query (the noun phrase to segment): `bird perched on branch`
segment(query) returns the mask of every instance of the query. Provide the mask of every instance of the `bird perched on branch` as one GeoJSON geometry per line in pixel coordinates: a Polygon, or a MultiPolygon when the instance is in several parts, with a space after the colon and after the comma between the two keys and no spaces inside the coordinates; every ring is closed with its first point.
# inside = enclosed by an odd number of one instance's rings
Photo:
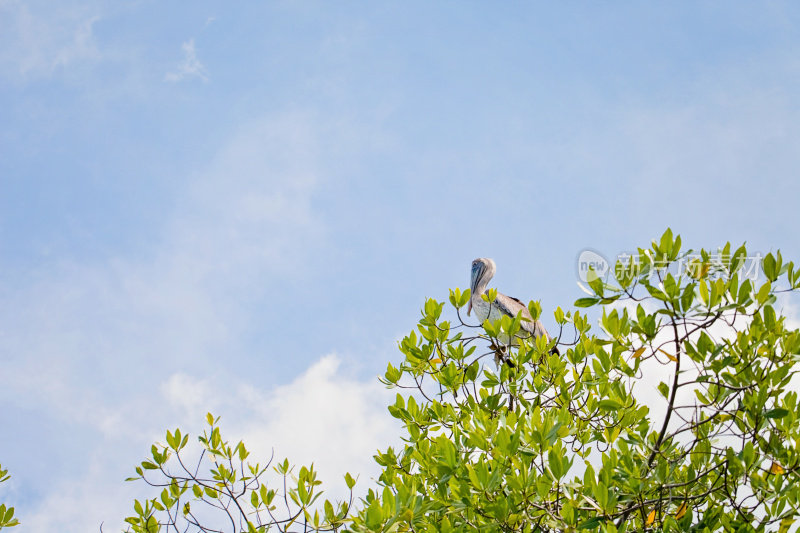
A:
{"type": "MultiPolygon", "coordinates": [[[[472,261],[471,280],[470,284],[471,296],[467,312],[468,317],[474,307],[478,319],[483,323],[484,320],[494,321],[500,319],[504,314],[514,318],[521,312],[522,319],[520,330],[515,336],[523,338],[544,336],[549,343],[552,339],[540,320],[534,320],[525,304],[519,299],[497,292],[495,300],[491,303],[484,300],[481,296],[487,292],[487,285],[494,275],[496,270],[496,266],[493,260],[488,258],[479,258],[472,261]]],[[[552,353],[559,354],[558,349],[553,346],[552,353]]],[[[512,338],[510,344],[516,344],[512,338]]]]}

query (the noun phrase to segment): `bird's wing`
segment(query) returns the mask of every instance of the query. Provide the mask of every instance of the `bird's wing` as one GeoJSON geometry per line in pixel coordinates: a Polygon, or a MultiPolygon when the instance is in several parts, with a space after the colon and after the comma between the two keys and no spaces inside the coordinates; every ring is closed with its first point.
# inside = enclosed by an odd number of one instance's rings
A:
{"type": "Polygon", "coordinates": [[[524,314],[522,316],[530,320],[531,316],[526,306],[518,299],[498,292],[494,302],[502,313],[506,314],[514,318],[520,311],[524,314]]]}
{"type": "Polygon", "coordinates": [[[521,328],[536,337],[543,335],[549,340],[551,339],[541,321],[537,320],[534,321],[526,305],[519,299],[499,293],[494,302],[502,313],[503,313],[515,318],[518,313],[522,312],[522,317],[521,328]]]}

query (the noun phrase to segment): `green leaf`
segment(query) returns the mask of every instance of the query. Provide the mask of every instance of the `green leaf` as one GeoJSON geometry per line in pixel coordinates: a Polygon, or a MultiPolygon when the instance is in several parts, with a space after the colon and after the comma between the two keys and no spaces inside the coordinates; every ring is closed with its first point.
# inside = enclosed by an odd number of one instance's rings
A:
{"type": "Polygon", "coordinates": [[[462,292],[459,288],[449,290],[449,300],[452,306],[458,309],[462,307],[468,303],[471,295],[469,288],[462,292]]]}
{"type": "Polygon", "coordinates": [[[796,520],[794,518],[786,517],[788,518],[784,518],[780,521],[779,532],[780,533],[787,533],[792,525],[796,520]]]}
{"type": "Polygon", "coordinates": [[[458,301],[458,308],[462,307],[468,303],[471,297],[471,291],[470,289],[466,289],[466,290],[462,292],[461,296],[458,301]]]}
{"type": "Polygon", "coordinates": [[[585,297],[579,299],[574,302],[575,307],[585,308],[590,307],[598,303],[600,300],[599,298],[591,297],[585,297]]]}
{"type": "Polygon", "coordinates": [[[487,319],[484,320],[482,325],[484,329],[489,336],[493,338],[497,338],[499,336],[501,328],[500,321],[496,321],[492,322],[487,319]]]}
{"type": "Polygon", "coordinates": [[[669,256],[671,254],[673,245],[673,234],[671,229],[667,227],[667,230],[662,234],[658,248],[659,248],[659,251],[669,256]]]}
{"type": "Polygon", "coordinates": [[[491,303],[495,301],[497,296],[497,289],[493,288],[491,288],[486,291],[486,293],[482,294],[481,297],[484,301],[491,303]]]}
{"type": "Polygon", "coordinates": [[[776,281],[778,274],[777,264],[774,256],[770,253],[763,258],[761,264],[762,270],[766,277],[770,281],[776,281]]]}
{"type": "Polygon", "coordinates": [[[614,411],[619,409],[623,407],[622,404],[614,400],[609,399],[605,399],[600,401],[598,405],[602,409],[610,411],[614,411]]]}
{"type": "Polygon", "coordinates": [[[551,449],[548,453],[548,464],[551,472],[556,480],[560,479],[565,473],[562,469],[561,455],[551,449]]]}
{"type": "Polygon", "coordinates": [[[767,300],[770,294],[771,290],[771,283],[766,281],[759,290],[756,296],[756,301],[761,304],[764,304],[767,300]]]}
{"type": "Polygon", "coordinates": [[[385,379],[390,383],[396,384],[400,379],[402,375],[401,370],[395,367],[389,362],[387,368],[385,375],[385,379]]]}
{"type": "Polygon", "coordinates": [[[541,316],[542,309],[540,301],[530,301],[528,305],[528,309],[530,313],[533,320],[538,320],[541,316]]]}
{"type": "Polygon", "coordinates": [[[733,273],[740,269],[743,265],[747,254],[745,245],[742,245],[735,251],[731,259],[730,267],[729,272],[733,273]]]}
{"type": "Polygon", "coordinates": [[[781,408],[775,408],[765,412],[764,415],[766,418],[775,419],[783,418],[789,414],[788,410],[781,408]]]}
{"type": "Polygon", "coordinates": [[[603,297],[604,293],[604,284],[603,282],[595,271],[593,267],[591,267],[587,273],[586,280],[590,287],[598,297],[603,297]]]}
{"type": "Polygon", "coordinates": [[[578,529],[593,529],[599,527],[605,520],[601,517],[594,517],[585,521],[578,525],[578,529]]]}
{"type": "Polygon", "coordinates": [[[371,530],[377,530],[383,521],[383,517],[381,507],[378,500],[374,500],[368,507],[366,513],[366,523],[367,527],[371,530]]]}

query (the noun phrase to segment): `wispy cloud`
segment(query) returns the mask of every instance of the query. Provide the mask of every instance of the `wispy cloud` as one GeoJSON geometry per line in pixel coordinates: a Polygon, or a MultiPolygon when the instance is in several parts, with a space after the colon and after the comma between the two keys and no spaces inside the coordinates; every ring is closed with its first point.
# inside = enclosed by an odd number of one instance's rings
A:
{"type": "Polygon", "coordinates": [[[20,1],[12,0],[0,3],[0,77],[21,80],[49,77],[60,70],[87,63],[93,63],[101,59],[102,55],[98,48],[93,31],[94,25],[100,20],[99,9],[89,9],[85,6],[53,8],[49,3],[39,8],[20,1]]]}
{"type": "MultiPolygon", "coordinates": [[[[26,497],[15,505],[30,532],[53,530],[51,518],[62,516],[59,531],[95,530],[101,520],[118,520],[128,508],[130,489],[121,483],[153,439],[164,437],[162,431],[216,406],[235,408],[209,393],[207,402],[176,401],[176,394],[189,393],[213,378],[214,386],[241,392],[251,382],[247,398],[262,398],[282,409],[286,407],[262,380],[243,371],[255,355],[240,334],[252,319],[247,302],[278,289],[278,284],[300,274],[321,245],[323,225],[311,207],[311,196],[316,188],[323,126],[301,113],[254,120],[230,138],[199,174],[185,184],[159,240],[146,249],[113,257],[96,257],[80,263],[52,258],[19,283],[5,284],[0,292],[0,351],[3,355],[4,386],[0,390],[0,400],[17,419],[4,419],[4,425],[16,438],[4,450],[3,465],[12,469],[16,489],[26,497]],[[91,509],[80,502],[98,502],[91,509]],[[25,443],[38,443],[35,452],[25,443]]],[[[337,405],[354,417],[363,415],[354,408],[374,393],[370,387],[344,378],[328,358],[327,366],[303,382],[316,390],[328,390],[324,405],[337,405]]],[[[286,369],[282,356],[265,348],[259,368],[286,369]]],[[[242,417],[235,426],[245,433],[254,428],[242,417]]],[[[299,417],[271,423],[273,428],[303,420],[299,417]]],[[[280,396],[299,398],[298,388],[288,388],[280,396]]],[[[228,408],[217,411],[227,420],[228,408]]],[[[251,410],[266,421],[268,414],[251,410]]],[[[316,460],[303,454],[298,460],[316,460]]]]}
{"type": "Polygon", "coordinates": [[[200,61],[197,56],[194,39],[190,39],[182,44],[183,58],[174,71],[168,72],[165,76],[165,81],[174,82],[178,82],[188,78],[198,78],[206,82],[209,80],[207,69],[200,61]]]}

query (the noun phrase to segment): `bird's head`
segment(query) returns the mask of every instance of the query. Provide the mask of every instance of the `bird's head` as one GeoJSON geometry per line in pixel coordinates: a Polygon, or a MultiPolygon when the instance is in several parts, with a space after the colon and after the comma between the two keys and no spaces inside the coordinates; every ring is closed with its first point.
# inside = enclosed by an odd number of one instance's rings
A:
{"type": "MultiPolygon", "coordinates": [[[[472,261],[470,286],[471,296],[476,295],[479,287],[485,288],[485,286],[495,273],[496,267],[494,261],[489,258],[478,258],[472,261]]],[[[472,296],[469,302],[467,314],[470,315],[472,307],[472,296]]]]}

